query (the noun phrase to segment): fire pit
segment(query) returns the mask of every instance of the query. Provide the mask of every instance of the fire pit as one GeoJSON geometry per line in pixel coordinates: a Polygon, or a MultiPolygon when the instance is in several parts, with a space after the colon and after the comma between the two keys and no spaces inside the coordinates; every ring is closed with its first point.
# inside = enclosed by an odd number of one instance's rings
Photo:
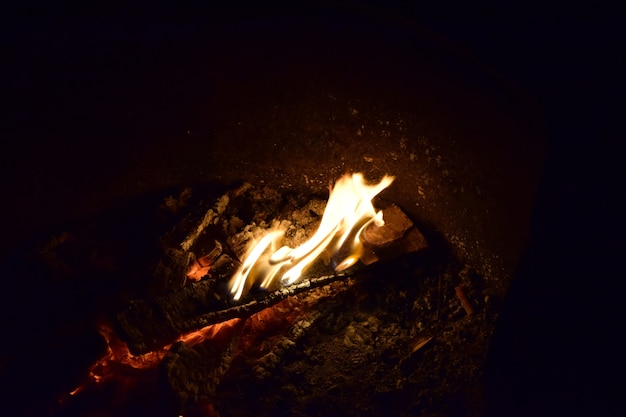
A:
{"type": "MultiPolygon", "coordinates": [[[[50,328],[22,337],[34,362],[20,367],[16,345],[6,347],[3,379],[10,381],[22,372],[41,370],[49,383],[32,395],[42,396],[29,407],[21,393],[11,406],[34,415],[221,415],[412,415],[435,416],[482,414],[482,366],[502,298],[523,244],[541,155],[530,108],[503,86],[417,29],[370,17],[342,15],[317,19],[251,20],[242,25],[226,24],[171,49],[183,54],[183,62],[168,62],[129,95],[150,91],[164,76],[176,99],[186,97],[179,110],[164,102],[138,101],[142,115],[190,112],[154,140],[159,120],[134,118],[132,134],[141,133],[129,150],[127,170],[73,203],[87,214],[81,221],[64,223],[29,247],[10,267],[22,282],[34,283],[42,312],[8,327],[20,336],[50,313],[50,328]],[[369,181],[383,181],[386,174],[395,176],[393,183],[371,195],[375,209],[347,232],[346,238],[323,235],[313,249],[294,255],[325,224],[328,186],[357,171],[369,181]],[[311,256],[312,264],[291,279],[283,263],[311,256]],[[61,359],[67,366],[43,365],[42,352],[61,359]],[[347,250],[344,242],[362,239],[363,245],[347,250]],[[342,243],[331,252],[322,242],[342,243]],[[393,232],[374,232],[386,225],[393,232]]],[[[355,196],[337,206],[353,204],[355,196]]]]}

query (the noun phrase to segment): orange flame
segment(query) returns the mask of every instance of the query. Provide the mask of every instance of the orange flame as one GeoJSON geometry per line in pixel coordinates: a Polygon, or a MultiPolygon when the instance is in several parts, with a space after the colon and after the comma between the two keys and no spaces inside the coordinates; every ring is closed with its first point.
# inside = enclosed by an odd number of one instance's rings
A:
{"type": "Polygon", "coordinates": [[[284,228],[278,227],[268,231],[260,240],[251,246],[241,267],[231,279],[231,293],[236,301],[253,282],[260,282],[261,288],[268,288],[279,276],[283,285],[291,285],[301,278],[304,271],[325,251],[329,251],[333,258],[340,257],[340,261],[333,266],[336,271],[341,271],[350,267],[362,256],[363,246],[360,240],[360,234],[372,221],[381,227],[383,223],[382,213],[375,210],[371,200],[394,181],[394,177],[385,175],[379,183],[368,185],[360,172],[350,175],[345,175],[337,181],[330,194],[319,228],[309,240],[296,248],[279,245],[285,233],[284,228]]]}

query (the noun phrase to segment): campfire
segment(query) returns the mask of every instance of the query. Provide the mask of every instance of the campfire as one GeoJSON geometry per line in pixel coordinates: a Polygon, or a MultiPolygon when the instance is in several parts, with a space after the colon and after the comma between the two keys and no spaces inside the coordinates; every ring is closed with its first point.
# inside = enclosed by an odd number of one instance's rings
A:
{"type": "MultiPolygon", "coordinates": [[[[4,414],[35,416],[104,416],[379,415],[480,415],[482,373],[489,340],[502,299],[527,238],[529,218],[543,156],[543,124],[533,105],[464,55],[417,28],[382,16],[323,13],[267,19],[239,13],[231,19],[216,15],[199,25],[155,29],[155,38],[137,28],[110,31],[116,42],[106,41],[99,25],[90,44],[81,34],[91,26],[80,23],[73,33],[80,46],[67,41],[50,50],[48,32],[33,59],[70,56],[80,65],[40,66],[40,78],[26,77],[17,84],[16,143],[22,151],[10,156],[13,175],[7,177],[6,251],[3,326],[6,339],[0,351],[0,380],[7,398],[4,414]]],[[[60,37],[69,41],[71,28],[61,25],[60,37]]]]}
{"type": "MultiPolygon", "coordinates": [[[[161,198],[154,215],[168,225],[158,238],[159,255],[142,269],[152,271],[133,292],[127,292],[97,322],[98,330],[106,341],[106,351],[86,372],[83,381],[59,398],[60,414],[77,415],[96,411],[110,415],[126,415],[141,398],[164,415],[236,416],[252,414],[275,415],[278,407],[286,407],[295,415],[326,415],[338,406],[344,415],[359,415],[370,410],[419,410],[434,402],[442,407],[450,398],[431,392],[433,384],[458,381],[459,375],[477,374],[494,316],[481,277],[469,266],[458,262],[440,243],[430,244],[412,220],[398,205],[384,199],[384,190],[392,185],[395,178],[386,175],[371,183],[361,173],[345,174],[332,185],[327,196],[286,191],[245,183],[230,186],[220,195],[189,187],[161,198]],[[242,403],[241,394],[254,397],[242,403]]],[[[67,233],[56,237],[43,248],[44,258],[57,268],[68,248],[82,245],[78,236],[67,233]]],[[[467,388],[456,385],[453,391],[467,396],[467,388]]],[[[113,268],[100,258],[93,261],[100,267],[113,268]]]]}

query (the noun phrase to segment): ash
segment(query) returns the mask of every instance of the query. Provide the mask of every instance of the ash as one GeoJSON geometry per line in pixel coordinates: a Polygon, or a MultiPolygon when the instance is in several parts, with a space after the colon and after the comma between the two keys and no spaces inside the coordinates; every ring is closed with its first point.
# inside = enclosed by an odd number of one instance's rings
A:
{"type": "MultiPolygon", "coordinates": [[[[250,318],[222,342],[209,340],[196,346],[176,346],[176,361],[164,361],[169,385],[185,413],[224,416],[331,416],[388,416],[477,416],[483,414],[482,393],[482,370],[489,338],[496,318],[494,296],[486,281],[471,266],[454,259],[444,245],[431,245],[428,249],[374,264],[349,279],[298,295],[250,318]],[[470,314],[464,309],[455,291],[461,285],[474,310],[470,314]]],[[[280,193],[267,187],[259,188],[245,185],[220,202],[228,204],[215,208],[226,244],[238,256],[243,255],[247,243],[275,221],[287,226],[287,244],[294,247],[304,242],[316,229],[325,207],[324,197],[295,193],[280,193]]],[[[199,244],[193,244],[199,256],[199,244]]]]}
{"type": "MultiPolygon", "coordinates": [[[[57,396],[81,384],[87,387],[62,405],[44,405],[58,416],[103,415],[130,416],[144,413],[154,416],[356,416],[482,416],[482,379],[485,357],[500,303],[494,281],[480,275],[481,265],[470,265],[450,255],[454,252],[436,230],[422,230],[429,247],[407,254],[399,250],[396,255],[351,272],[347,278],[291,296],[257,313],[236,318],[210,336],[177,339],[177,329],[186,327],[184,321],[229,302],[227,284],[251,240],[276,221],[284,223],[288,245],[296,247],[315,232],[323,212],[327,195],[313,195],[307,190],[277,190],[270,187],[244,184],[230,187],[194,187],[129,202],[45,239],[30,253],[25,271],[32,270],[35,257],[39,270],[76,292],[68,292],[67,298],[82,300],[83,315],[67,314],[57,327],[83,328],[81,335],[95,335],[97,318],[103,316],[114,322],[133,300],[140,300],[151,318],[136,320],[151,337],[133,345],[142,353],[167,350],[154,372],[123,372],[115,378],[116,367],[109,370],[113,378],[101,383],[83,384],[91,366],[81,362],[75,375],[50,391],[57,396]],[[471,314],[460,301],[459,287],[472,308],[471,314]],[[164,307],[176,305],[178,315],[162,314],[164,307]],[[187,273],[199,264],[193,279],[187,273]],[[84,293],[85,285],[95,289],[84,293]]],[[[100,344],[82,355],[95,363],[104,352],[100,344]]],[[[324,262],[308,271],[312,276],[329,272],[324,262]]],[[[393,205],[380,200],[374,203],[380,209],[393,205]]],[[[119,338],[124,336],[118,319],[119,338]]],[[[135,328],[126,333],[141,335],[135,328]]],[[[254,297],[260,290],[252,289],[254,297]]]]}

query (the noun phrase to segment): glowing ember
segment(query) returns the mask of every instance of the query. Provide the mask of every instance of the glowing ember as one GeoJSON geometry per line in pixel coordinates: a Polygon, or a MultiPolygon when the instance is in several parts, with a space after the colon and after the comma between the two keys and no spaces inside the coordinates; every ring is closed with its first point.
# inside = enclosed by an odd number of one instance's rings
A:
{"type": "Polygon", "coordinates": [[[184,342],[191,346],[210,340],[218,339],[222,337],[222,333],[226,334],[227,333],[232,332],[232,329],[241,323],[241,319],[237,318],[207,326],[199,330],[185,334],[178,339],[184,342]]]}
{"type": "MultiPolygon", "coordinates": [[[[98,327],[99,331],[106,340],[108,349],[105,355],[91,366],[88,377],[83,383],[67,394],[71,398],[86,390],[92,389],[97,385],[112,383],[117,383],[121,391],[130,391],[135,388],[130,386],[153,383],[154,373],[172,345],[165,346],[161,349],[141,355],[134,355],[130,353],[126,344],[117,337],[109,323],[103,322],[98,327]]],[[[241,327],[242,320],[237,318],[205,327],[199,330],[182,335],[178,340],[182,341],[191,346],[211,340],[223,343],[231,337],[234,330],[237,326],[241,327]]],[[[64,396],[59,399],[59,403],[64,404],[68,397],[64,396]]]]}
{"type": "Polygon", "coordinates": [[[194,281],[198,281],[208,274],[216,259],[222,252],[222,245],[217,241],[215,241],[215,247],[207,254],[197,259],[188,269],[187,276],[190,280],[194,281]]]}
{"type": "Polygon", "coordinates": [[[352,175],[345,175],[337,181],[331,192],[318,230],[308,241],[296,248],[280,245],[285,232],[284,228],[276,227],[270,230],[257,242],[250,247],[242,265],[231,280],[231,293],[236,301],[254,282],[259,282],[262,288],[267,288],[279,277],[283,285],[293,284],[300,278],[305,270],[322,254],[328,255],[335,271],[342,271],[353,265],[363,254],[363,246],[360,239],[361,232],[372,222],[380,226],[384,223],[381,212],[377,213],[372,204],[372,199],[393,182],[394,177],[385,175],[378,184],[367,184],[360,172],[352,175]]]}
{"type": "Polygon", "coordinates": [[[198,281],[208,274],[213,264],[212,259],[208,256],[203,256],[196,260],[189,268],[187,275],[188,278],[193,281],[198,281]]]}

